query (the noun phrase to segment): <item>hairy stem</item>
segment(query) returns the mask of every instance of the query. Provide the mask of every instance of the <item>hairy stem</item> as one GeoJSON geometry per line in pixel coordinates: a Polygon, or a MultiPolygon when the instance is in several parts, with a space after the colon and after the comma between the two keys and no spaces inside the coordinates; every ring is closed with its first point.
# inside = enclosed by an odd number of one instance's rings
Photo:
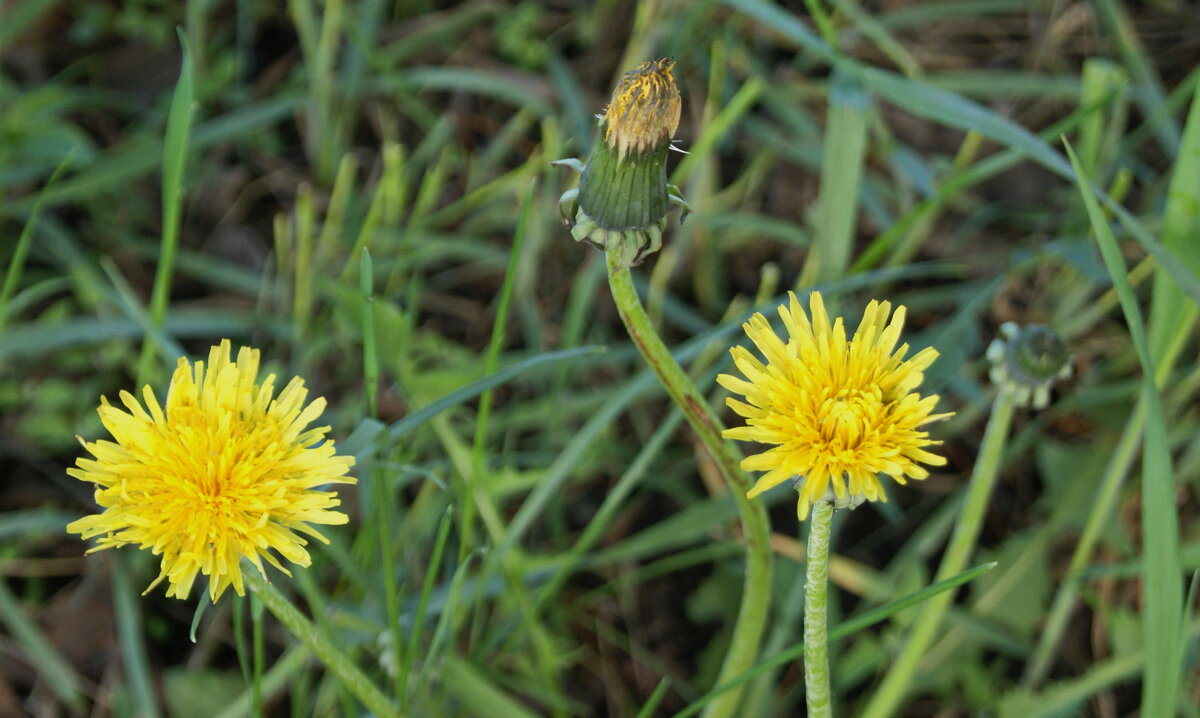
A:
{"type": "MultiPolygon", "coordinates": [[[[619,246],[606,252],[610,287],[616,306],[632,340],[661,381],[670,397],[679,407],[695,433],[714,460],[737,505],[745,540],[747,562],[741,602],[729,649],[717,680],[718,685],[727,682],[751,667],[757,656],[765,624],[769,603],[771,553],[769,543],[769,527],[765,506],[745,498],[751,482],[740,469],[738,451],[721,436],[723,425],[657,334],[634,288],[630,271],[623,260],[619,246]]],[[[727,718],[734,715],[744,689],[738,687],[709,703],[705,713],[706,718],[727,718]]]]}
{"type": "Polygon", "coordinates": [[[820,500],[814,505],[810,520],[806,560],[806,574],[804,620],[804,663],[807,711],[808,718],[832,718],[832,712],[829,665],[827,645],[827,612],[828,566],[831,520],[834,510],[833,504],[826,500],[820,500]]]}

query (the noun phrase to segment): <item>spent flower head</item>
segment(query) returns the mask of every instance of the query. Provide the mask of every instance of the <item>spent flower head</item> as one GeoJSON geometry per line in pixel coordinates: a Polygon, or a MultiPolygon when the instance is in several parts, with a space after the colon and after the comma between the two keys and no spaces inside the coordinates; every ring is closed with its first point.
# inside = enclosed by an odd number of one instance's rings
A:
{"type": "Polygon", "coordinates": [[[668,57],[642,63],[636,68],[624,74],[614,91],[609,104],[600,117],[606,143],[617,150],[618,157],[623,159],[630,151],[640,154],[660,147],[671,140],[678,126],[681,113],[681,99],[672,72],[676,62],[668,57]]]}
{"type": "Polygon", "coordinates": [[[741,462],[744,470],[765,472],[747,495],[752,497],[791,479],[799,493],[797,513],[804,520],[811,504],[826,498],[828,490],[841,506],[867,500],[887,500],[878,476],[885,474],[901,484],[929,476],[920,463],[943,466],[945,459],[925,449],[938,443],[921,427],[951,415],[933,413],[939,396],[923,397],[915,392],[938,352],[930,347],[905,360],[908,344],[897,346],[907,310],[899,305],[892,314],[890,302],[869,302],[853,338],[848,339],[842,317],[831,322],[819,293],[810,294],[811,321],[794,294],[778,310],[788,335],[786,341],[778,337],[762,314],[755,314],[744,326],[748,336],[766,359],[765,364],[740,345],[731,350],[735,364],[745,378],[725,374],[717,377],[722,386],[746,399],[727,399],[729,406],[747,421],[745,426],[725,430],[725,437],[771,445],[766,451],[748,456],[741,462]]]}
{"type": "Polygon", "coordinates": [[[1011,394],[1018,405],[1040,410],[1049,405],[1050,389],[1056,381],[1069,378],[1072,373],[1071,359],[1067,346],[1058,334],[1045,325],[1035,324],[1020,326],[1013,322],[1006,322],[999,328],[999,336],[989,345],[986,356],[990,363],[989,377],[1000,390],[1011,394]]]}
{"type": "Polygon", "coordinates": [[[229,340],[211,348],[207,363],[180,358],[162,407],[149,386],[142,388],[143,406],[131,392],[120,392],[121,409],[102,399],[99,418],[116,441],[81,442],[94,459],[80,458],[67,474],[95,485],[95,500],[105,511],[73,521],[66,530],[97,542],[90,552],[132,544],[161,556],[160,573],[145,592],[167,579],[169,596],[186,599],[198,574],[209,576],[209,596],[214,603],[230,585],[241,596],[245,594],[240,564],[244,557],[265,575],[261,558],[290,575],[271,551],[302,567],[312,563],[302,534],[328,541],[308,524],[345,524],[349,517],[333,509],[341,503],[335,493],[318,489],[330,483],[353,484],[355,479],[345,475],[354,462],[350,457],[337,456],[326,426],[306,428],[324,412],[325,401],[320,397],[307,404],[303,379],[293,378],[276,398],[274,374],[258,383],[259,350],[242,347],[233,362],[229,340]]]}
{"type": "Polygon", "coordinates": [[[621,78],[606,109],[598,116],[601,138],[586,166],[577,159],[559,160],[553,164],[572,167],[581,173],[580,187],[566,191],[559,200],[563,220],[577,241],[585,241],[602,250],[619,250],[624,264],[633,265],[660,248],[668,209],[673,204],[680,206],[684,217],[689,210],[678,189],[668,184],[666,176],[666,156],[679,123],[681,103],[673,72],[675,62],[667,57],[642,63],[621,78]]]}

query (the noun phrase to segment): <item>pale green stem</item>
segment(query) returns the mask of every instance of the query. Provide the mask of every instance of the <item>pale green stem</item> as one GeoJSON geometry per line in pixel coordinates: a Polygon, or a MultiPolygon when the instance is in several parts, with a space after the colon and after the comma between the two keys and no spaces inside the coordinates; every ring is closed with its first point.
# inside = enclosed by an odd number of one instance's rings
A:
{"type": "MultiPolygon", "coordinates": [[[[994,402],[978,457],[968,487],[964,504],[935,580],[942,580],[961,572],[970,558],[981,528],[988,501],[996,481],[1015,406],[1012,394],[1001,388],[994,402]]],[[[923,607],[902,649],[863,712],[860,718],[885,718],[892,715],[900,705],[914,681],[920,660],[932,643],[956,592],[946,591],[930,599],[923,607]]]]}
{"type": "Polygon", "coordinates": [[[363,705],[379,718],[389,717],[397,718],[401,715],[396,707],[345,653],[325,634],[288,601],[286,597],[253,567],[247,566],[243,572],[246,584],[279,621],[318,658],[363,705]]]}
{"type": "Polygon", "coordinates": [[[808,718],[832,718],[832,710],[829,662],[827,644],[827,613],[828,567],[831,520],[834,510],[833,504],[826,500],[820,500],[813,507],[810,520],[806,559],[806,575],[804,621],[804,661],[807,713],[808,718]]]}
{"type": "Polygon", "coordinates": [[[265,648],[263,630],[263,602],[255,596],[251,596],[251,607],[253,658],[251,688],[252,686],[252,715],[256,718],[263,718],[264,714],[262,688],[262,678],[264,670],[265,656],[265,648]]]}
{"type": "Polygon", "coordinates": [[[1104,529],[1108,527],[1114,505],[1136,454],[1146,417],[1145,401],[1139,401],[1130,417],[1114,451],[1102,480],[1089,518],[1077,542],[1066,574],[1058,590],[1035,649],[1023,677],[1023,684],[1030,687],[1038,685],[1044,678],[1058,649],[1060,640],[1075,604],[1083,571],[1089,565],[1093,550],[1104,529]]]}
{"type": "MultiPolygon", "coordinates": [[[[717,685],[728,682],[752,666],[757,656],[769,605],[771,551],[769,526],[765,506],[745,497],[752,483],[740,470],[738,451],[720,435],[724,426],[657,334],[636,293],[629,268],[621,260],[619,245],[606,253],[610,288],[617,308],[631,338],[714,460],[736,503],[744,534],[747,560],[741,603],[727,654],[716,681],[717,685]]],[[[735,715],[744,689],[739,687],[707,704],[705,718],[728,718],[735,715]]]]}

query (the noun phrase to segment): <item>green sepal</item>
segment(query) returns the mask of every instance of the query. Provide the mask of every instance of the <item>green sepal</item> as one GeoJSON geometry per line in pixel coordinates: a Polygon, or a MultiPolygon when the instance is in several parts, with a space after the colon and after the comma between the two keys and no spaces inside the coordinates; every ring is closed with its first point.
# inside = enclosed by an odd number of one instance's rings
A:
{"type": "Polygon", "coordinates": [[[600,227],[611,230],[643,229],[658,226],[667,213],[669,202],[666,168],[666,157],[670,142],[664,141],[657,148],[641,153],[629,153],[623,158],[619,157],[617,150],[602,141],[598,145],[582,174],[579,187],[578,200],[580,209],[600,227]]]}

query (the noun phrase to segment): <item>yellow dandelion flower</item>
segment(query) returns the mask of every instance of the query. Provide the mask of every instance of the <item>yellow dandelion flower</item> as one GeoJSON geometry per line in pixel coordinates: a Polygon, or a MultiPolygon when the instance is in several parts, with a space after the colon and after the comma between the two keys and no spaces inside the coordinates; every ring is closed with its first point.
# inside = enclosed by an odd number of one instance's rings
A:
{"type": "Polygon", "coordinates": [[[245,595],[240,562],[245,557],[265,575],[261,558],[290,576],[271,550],[298,566],[312,563],[302,533],[327,543],[325,537],[307,524],[345,524],[349,517],[332,509],[341,503],[333,492],[316,490],[327,483],[356,483],[346,473],[355,461],[336,454],[327,426],[306,428],[324,412],[325,401],[320,397],[305,405],[307,394],[302,378],[293,378],[276,398],[273,374],[258,384],[259,350],[242,347],[233,362],[228,339],[210,349],[207,365],[181,358],[171,380],[164,410],[148,385],[142,389],[143,406],[129,391],[120,392],[125,411],[103,399],[97,412],[115,441],[81,442],[94,459],[80,458],[67,474],[96,485],[95,500],[105,511],[73,521],[66,529],[86,539],[99,538],[90,552],[132,544],[161,556],[160,573],[145,592],[167,579],[169,597],[186,598],[199,572],[209,577],[209,594],[214,603],[231,584],[238,595],[245,595]]]}
{"type": "Polygon", "coordinates": [[[915,391],[938,352],[928,347],[905,361],[908,345],[897,347],[905,316],[905,307],[899,305],[893,315],[890,302],[870,302],[852,339],[848,341],[842,317],[830,321],[819,292],[810,294],[811,322],[794,295],[778,310],[788,334],[786,343],[776,335],[763,315],[755,314],[743,328],[767,361],[765,365],[743,346],[731,349],[735,364],[746,378],[719,375],[720,385],[747,398],[745,402],[730,398],[728,404],[748,425],[726,430],[723,435],[736,440],[757,442],[774,447],[743,459],[743,470],[765,472],[747,494],[752,497],[793,478],[799,494],[797,513],[804,520],[811,504],[823,498],[831,486],[839,502],[851,499],[887,500],[877,476],[885,473],[899,483],[928,477],[928,471],[918,464],[944,465],[945,459],[924,449],[937,443],[920,427],[951,414],[933,414],[939,396],[920,397],[915,391]]]}

